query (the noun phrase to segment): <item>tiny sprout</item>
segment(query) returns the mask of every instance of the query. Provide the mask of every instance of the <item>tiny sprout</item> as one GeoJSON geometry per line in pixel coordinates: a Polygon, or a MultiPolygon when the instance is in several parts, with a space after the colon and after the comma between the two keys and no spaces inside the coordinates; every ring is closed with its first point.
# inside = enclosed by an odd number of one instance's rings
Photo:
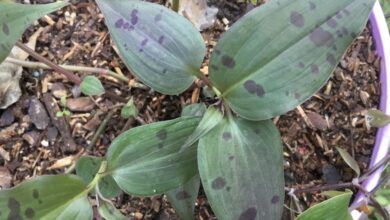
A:
{"type": "Polygon", "coordinates": [[[131,98],[126,105],[124,105],[121,111],[121,117],[125,119],[127,119],[131,117],[136,117],[138,114],[138,110],[134,103],[134,99],[132,98],[131,98]]]}
{"type": "Polygon", "coordinates": [[[383,127],[389,124],[390,122],[390,116],[389,116],[385,114],[381,111],[376,109],[371,109],[366,112],[365,117],[366,125],[368,128],[372,127],[379,128],[383,127]]]}

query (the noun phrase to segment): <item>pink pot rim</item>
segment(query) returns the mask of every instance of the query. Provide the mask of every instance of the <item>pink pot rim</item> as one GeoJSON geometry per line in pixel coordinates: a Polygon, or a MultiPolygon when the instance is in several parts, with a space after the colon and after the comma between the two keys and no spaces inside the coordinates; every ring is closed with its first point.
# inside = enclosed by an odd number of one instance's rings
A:
{"type": "MultiPolygon", "coordinates": [[[[370,17],[370,21],[372,28],[372,32],[378,54],[381,58],[381,70],[380,75],[381,87],[380,110],[387,114],[390,114],[390,86],[387,84],[390,79],[390,62],[390,38],[389,31],[384,14],[379,2],[378,0],[374,6],[370,17]]],[[[372,167],[381,160],[389,153],[390,139],[390,125],[377,130],[375,143],[369,167],[372,167]]],[[[364,188],[368,191],[370,191],[376,187],[380,178],[383,168],[373,173],[363,184],[364,188]]],[[[356,207],[364,201],[364,196],[360,191],[351,207],[356,207]]],[[[361,216],[356,211],[352,212],[354,219],[358,219],[361,216]]]]}

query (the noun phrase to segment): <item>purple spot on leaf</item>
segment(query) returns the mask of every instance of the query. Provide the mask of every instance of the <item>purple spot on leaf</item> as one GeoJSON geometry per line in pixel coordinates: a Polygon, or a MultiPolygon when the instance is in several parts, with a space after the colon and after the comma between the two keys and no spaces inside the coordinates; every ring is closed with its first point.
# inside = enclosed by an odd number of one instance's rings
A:
{"type": "Polygon", "coordinates": [[[345,27],[342,28],[342,32],[344,35],[348,35],[349,32],[348,29],[345,27]]]}
{"type": "Polygon", "coordinates": [[[279,196],[276,195],[272,197],[271,202],[273,204],[278,203],[280,199],[279,196]]]}
{"type": "Polygon", "coordinates": [[[303,15],[295,11],[293,11],[290,16],[290,22],[295,26],[300,28],[303,27],[305,22],[304,19],[303,15]]]}
{"type": "Polygon", "coordinates": [[[301,97],[302,96],[298,93],[294,93],[294,97],[297,99],[300,99],[301,97]]]}
{"type": "Polygon", "coordinates": [[[232,134],[229,132],[224,132],[223,135],[223,139],[226,141],[228,141],[232,139],[232,134]]]}
{"type": "Polygon", "coordinates": [[[330,47],[334,45],[334,38],[330,32],[326,31],[321,27],[317,27],[313,32],[311,32],[309,37],[312,42],[313,42],[315,46],[319,47],[324,46],[330,47]]]}
{"type": "Polygon", "coordinates": [[[33,189],[33,191],[32,195],[34,199],[38,199],[39,197],[39,193],[37,189],[33,189]]]}
{"type": "Polygon", "coordinates": [[[343,17],[340,11],[338,11],[336,15],[337,20],[338,19],[341,19],[343,17]]]}
{"type": "Polygon", "coordinates": [[[304,63],[300,62],[299,61],[298,66],[299,68],[303,69],[305,67],[304,63]]]}
{"type": "Polygon", "coordinates": [[[159,22],[162,18],[162,16],[163,15],[159,14],[155,16],[154,20],[155,22],[159,22]]]}
{"type": "Polygon", "coordinates": [[[337,62],[333,54],[328,53],[327,56],[326,60],[327,60],[328,63],[332,65],[336,65],[337,63],[337,62]]]}
{"type": "Polygon", "coordinates": [[[33,209],[31,208],[27,208],[25,211],[25,216],[30,219],[32,219],[34,217],[35,213],[33,209]]]}
{"type": "Polygon", "coordinates": [[[137,17],[138,10],[137,9],[133,9],[131,13],[131,22],[134,26],[135,25],[138,23],[138,15],[137,17]]]}
{"type": "Polygon", "coordinates": [[[229,162],[230,161],[234,160],[235,157],[232,155],[230,156],[229,156],[228,160],[229,158],[229,162]]]}
{"type": "Polygon", "coordinates": [[[232,187],[226,187],[226,191],[230,192],[231,188],[232,187]]]}
{"type": "Polygon", "coordinates": [[[141,43],[142,48],[143,47],[146,46],[147,42],[148,44],[148,39],[145,38],[141,43]]]}
{"type": "Polygon", "coordinates": [[[336,34],[338,38],[342,38],[343,36],[342,32],[339,30],[338,31],[337,29],[336,34]]]}
{"type": "Polygon", "coordinates": [[[5,23],[3,23],[3,25],[2,29],[5,35],[9,35],[9,30],[10,32],[8,25],[5,23]]]}
{"type": "Polygon", "coordinates": [[[160,36],[158,42],[159,44],[163,44],[165,37],[164,36],[160,36]]]}
{"type": "Polygon", "coordinates": [[[343,9],[343,13],[347,16],[351,15],[350,14],[350,13],[347,9],[343,9]]]}
{"type": "Polygon", "coordinates": [[[243,212],[241,214],[239,218],[239,220],[255,220],[257,215],[257,209],[254,207],[250,207],[252,208],[249,208],[243,212]]]}
{"type": "Polygon", "coordinates": [[[8,50],[8,48],[5,44],[1,44],[1,48],[4,50],[8,50]]]}
{"type": "Polygon", "coordinates": [[[327,21],[326,23],[329,27],[334,28],[338,27],[337,26],[337,21],[333,18],[330,17],[327,21]]]}
{"type": "Polygon", "coordinates": [[[310,10],[315,10],[316,8],[316,7],[315,3],[311,2],[309,2],[310,10]]]}
{"type": "Polygon", "coordinates": [[[165,140],[167,137],[167,131],[165,129],[161,129],[163,130],[158,131],[156,135],[158,139],[163,140],[165,140]]]}
{"type": "Polygon", "coordinates": [[[175,196],[177,198],[175,199],[182,200],[189,199],[190,197],[190,195],[185,191],[181,191],[177,192],[175,196]]]}
{"type": "Polygon", "coordinates": [[[139,11],[137,9],[133,9],[131,13],[131,16],[137,16],[137,15],[139,11]]]}
{"type": "Polygon", "coordinates": [[[316,64],[312,64],[311,67],[311,72],[314,74],[318,74],[319,72],[319,68],[316,64]]]}
{"type": "Polygon", "coordinates": [[[157,146],[158,149],[161,149],[165,146],[161,143],[159,143],[157,146]]]}
{"type": "Polygon", "coordinates": [[[131,21],[132,25],[136,25],[138,21],[138,17],[136,16],[135,16],[131,18],[131,21]]]}
{"type": "Polygon", "coordinates": [[[124,24],[124,20],[121,18],[122,19],[118,19],[115,23],[115,27],[118,28],[122,28],[123,24],[124,24]]]}
{"type": "Polygon", "coordinates": [[[217,177],[219,178],[214,179],[211,184],[212,189],[217,190],[221,189],[225,187],[226,183],[225,179],[221,177],[217,177]]]}
{"type": "Polygon", "coordinates": [[[163,69],[163,70],[160,75],[165,75],[167,73],[167,69],[163,69]]]}
{"type": "Polygon", "coordinates": [[[260,85],[256,84],[256,82],[252,80],[249,80],[244,83],[244,87],[248,92],[252,94],[256,94],[259,97],[263,97],[265,93],[264,88],[260,85]]]}
{"type": "Polygon", "coordinates": [[[223,65],[226,67],[232,69],[230,68],[234,68],[235,64],[235,60],[232,57],[225,55],[223,56],[222,56],[221,60],[223,65]]]}
{"type": "Polygon", "coordinates": [[[7,204],[10,211],[8,217],[9,220],[21,220],[22,218],[20,214],[21,210],[20,204],[17,200],[13,198],[9,198],[8,200],[8,204],[7,204]]]}
{"type": "Polygon", "coordinates": [[[356,38],[358,36],[354,33],[352,33],[350,35],[352,38],[356,38]]]}
{"type": "Polygon", "coordinates": [[[214,50],[214,52],[216,55],[220,55],[222,53],[218,50],[214,50]]]}
{"type": "Polygon", "coordinates": [[[125,24],[124,22],[123,28],[125,29],[129,29],[130,25],[127,21],[125,24]]]}

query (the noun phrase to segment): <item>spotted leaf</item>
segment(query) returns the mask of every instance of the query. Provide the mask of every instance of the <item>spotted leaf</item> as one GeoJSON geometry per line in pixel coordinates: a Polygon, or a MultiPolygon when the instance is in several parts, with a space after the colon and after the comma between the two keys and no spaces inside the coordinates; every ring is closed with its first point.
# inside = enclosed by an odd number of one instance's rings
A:
{"type": "Polygon", "coordinates": [[[86,190],[86,186],[81,179],[76,176],[70,175],[58,175],[54,176],[42,176],[28,180],[13,188],[0,191],[0,219],[49,219],[66,220],[70,219],[79,220],[85,220],[92,219],[92,208],[87,197],[88,191],[86,190]]]}
{"type": "MultiPolygon", "coordinates": [[[[97,173],[100,167],[103,160],[103,158],[88,156],[83,156],[77,161],[76,166],[76,171],[77,175],[81,177],[83,180],[85,184],[89,184],[93,179],[97,173]]],[[[100,179],[98,185],[100,193],[106,198],[110,198],[115,197],[119,195],[121,191],[120,189],[113,178],[109,175],[107,175],[100,179]]]]}
{"type": "Polygon", "coordinates": [[[200,179],[199,175],[195,175],[192,179],[183,185],[177,188],[166,193],[168,200],[172,205],[182,220],[191,220],[195,219],[194,216],[194,211],[196,199],[198,195],[200,184],[200,179]]]}
{"type": "Polygon", "coordinates": [[[309,220],[316,219],[320,220],[333,219],[338,219],[353,220],[348,208],[352,194],[351,190],[342,194],[337,195],[314,206],[308,209],[304,212],[298,216],[297,220],[309,220]]]}
{"type": "Polygon", "coordinates": [[[16,42],[21,36],[27,27],[28,27],[36,20],[45,15],[61,8],[69,4],[65,2],[58,2],[50,4],[34,5],[22,4],[14,3],[10,1],[1,1],[0,4],[0,64],[7,57],[16,42]]]}
{"type": "Polygon", "coordinates": [[[284,178],[283,173],[282,150],[279,133],[272,121],[268,121],[255,122],[242,119],[224,119],[220,124],[199,140],[198,153],[198,163],[201,180],[208,199],[218,219],[234,220],[275,219],[281,219],[283,209],[284,197],[284,178]]]}
{"type": "Polygon", "coordinates": [[[123,59],[132,72],[146,84],[157,91],[167,94],[177,94],[182,92],[190,86],[194,80],[196,75],[201,74],[199,70],[205,54],[205,47],[204,42],[201,36],[194,26],[188,20],[174,12],[160,5],[141,1],[125,0],[97,0],[98,4],[105,16],[107,25],[123,59]]]}
{"type": "Polygon", "coordinates": [[[155,123],[134,128],[124,133],[114,140],[109,149],[107,154],[108,172],[115,180],[121,189],[130,194],[146,196],[163,193],[178,187],[190,180],[193,176],[197,174],[196,157],[196,146],[190,147],[178,152],[188,137],[192,134],[199,123],[200,117],[182,117],[174,120],[155,123]]]}
{"type": "Polygon", "coordinates": [[[242,117],[252,120],[264,120],[289,111],[310,97],[323,86],[347,48],[365,26],[375,0],[331,0],[327,1],[311,0],[273,0],[253,10],[236,23],[232,27],[220,40],[211,57],[210,66],[210,78],[231,108],[242,117]]]}

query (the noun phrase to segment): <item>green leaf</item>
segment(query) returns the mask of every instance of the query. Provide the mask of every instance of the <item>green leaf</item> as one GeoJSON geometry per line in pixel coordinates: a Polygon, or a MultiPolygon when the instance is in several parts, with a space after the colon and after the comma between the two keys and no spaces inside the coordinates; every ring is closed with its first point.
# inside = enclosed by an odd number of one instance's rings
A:
{"type": "Polygon", "coordinates": [[[127,119],[131,117],[136,117],[138,114],[138,110],[134,103],[134,101],[133,96],[128,102],[121,110],[121,117],[125,119],[127,119]]]}
{"type": "Polygon", "coordinates": [[[271,120],[257,122],[249,121],[242,119],[224,119],[220,124],[199,140],[198,153],[198,163],[202,184],[212,208],[218,219],[230,220],[245,219],[281,219],[283,209],[284,197],[284,183],[282,153],[282,149],[279,132],[271,120]]]}
{"type": "Polygon", "coordinates": [[[105,90],[102,84],[98,78],[94,76],[86,76],[81,83],[80,88],[81,88],[81,92],[85,95],[92,96],[98,96],[104,94],[105,90]]]}
{"type": "Polygon", "coordinates": [[[70,219],[79,220],[83,220],[92,219],[92,209],[87,197],[87,193],[86,186],[81,179],[76,176],[70,175],[57,175],[55,176],[42,176],[31,179],[24,182],[14,188],[0,191],[0,208],[1,212],[0,217],[2,219],[47,219],[66,220],[70,219]]]}
{"type": "Polygon", "coordinates": [[[342,158],[348,165],[350,167],[356,172],[358,178],[360,175],[360,169],[358,164],[356,160],[345,150],[341,148],[336,147],[336,148],[340,154],[340,155],[342,158]]]}
{"type": "MultiPolygon", "coordinates": [[[[76,171],[77,175],[81,177],[85,184],[89,184],[93,179],[97,173],[103,160],[103,158],[88,156],[83,156],[77,161],[76,166],[76,171]]],[[[111,176],[107,175],[100,179],[98,184],[100,193],[106,198],[111,198],[115,197],[119,195],[121,191],[119,187],[111,176]]]]}
{"type": "Polygon", "coordinates": [[[346,192],[336,191],[323,191],[325,192],[321,192],[320,194],[325,196],[327,197],[331,197],[329,198],[344,194],[346,192]]]}
{"type": "Polygon", "coordinates": [[[198,116],[200,117],[204,115],[207,109],[206,105],[203,103],[198,103],[194,104],[191,104],[187,106],[184,107],[182,111],[181,116],[198,116]]]}
{"type": "Polygon", "coordinates": [[[365,119],[366,121],[367,127],[371,127],[380,128],[385,126],[389,124],[390,122],[390,116],[387,115],[381,111],[376,109],[371,109],[367,111],[365,115],[365,119]]]}
{"type": "Polygon", "coordinates": [[[162,93],[171,95],[181,93],[191,85],[197,75],[201,74],[199,70],[203,61],[205,54],[205,46],[203,38],[192,24],[188,20],[174,12],[160,5],[141,1],[103,0],[97,0],[99,7],[105,15],[106,23],[124,61],[134,74],[142,80],[145,84],[162,93]]]}
{"type": "Polygon", "coordinates": [[[321,1],[299,0],[273,0],[251,11],[239,21],[235,23],[219,42],[211,56],[210,65],[210,79],[221,93],[223,98],[236,113],[245,118],[252,120],[264,120],[286,112],[292,109],[309,98],[324,85],[346,49],[365,26],[375,0],[337,0],[321,1]]]}
{"type": "Polygon", "coordinates": [[[195,130],[188,138],[185,143],[182,147],[182,149],[192,146],[193,144],[199,140],[199,138],[207,133],[212,129],[218,124],[220,123],[223,118],[223,114],[216,108],[212,106],[208,108],[199,124],[195,130]]]}
{"type": "Polygon", "coordinates": [[[297,220],[326,220],[335,219],[352,220],[352,217],[348,210],[349,203],[352,195],[352,191],[348,191],[343,194],[338,195],[318,204],[313,206],[298,216],[297,220]]]}
{"type": "Polygon", "coordinates": [[[189,181],[182,186],[179,187],[166,193],[168,200],[172,205],[182,220],[193,220],[194,218],[194,212],[195,202],[198,195],[200,184],[200,179],[199,175],[196,175],[189,181]]]}
{"type": "Polygon", "coordinates": [[[376,192],[375,193],[375,197],[380,205],[384,206],[385,207],[389,205],[390,205],[390,188],[386,188],[383,186],[376,192]]]}
{"type": "Polygon", "coordinates": [[[390,0],[380,0],[381,5],[386,18],[386,22],[387,20],[388,27],[390,27],[390,18],[388,16],[390,13],[390,0]]]}
{"type": "Polygon", "coordinates": [[[69,4],[65,2],[58,2],[50,4],[36,5],[32,5],[13,3],[6,1],[1,1],[0,4],[0,62],[1,64],[8,55],[16,42],[22,35],[26,28],[30,26],[34,21],[47,14],[57,10],[69,4]]]}
{"type": "Polygon", "coordinates": [[[56,117],[58,118],[63,117],[64,113],[65,112],[60,111],[62,112],[56,112],[56,117]]]}
{"type": "Polygon", "coordinates": [[[257,5],[257,0],[251,0],[251,2],[253,5],[257,5]]]}
{"type": "Polygon", "coordinates": [[[107,153],[108,173],[111,174],[121,189],[130,194],[136,195],[147,196],[163,193],[175,188],[185,183],[197,174],[196,157],[196,147],[189,147],[179,153],[181,147],[189,136],[193,133],[200,120],[200,117],[182,117],[174,120],[165,121],[137,127],[125,132],[114,140],[107,153]]]}
{"type": "Polygon", "coordinates": [[[98,210],[100,215],[107,220],[127,220],[127,218],[118,210],[117,210],[113,204],[108,202],[108,201],[103,200],[99,200],[99,205],[98,210]]]}

